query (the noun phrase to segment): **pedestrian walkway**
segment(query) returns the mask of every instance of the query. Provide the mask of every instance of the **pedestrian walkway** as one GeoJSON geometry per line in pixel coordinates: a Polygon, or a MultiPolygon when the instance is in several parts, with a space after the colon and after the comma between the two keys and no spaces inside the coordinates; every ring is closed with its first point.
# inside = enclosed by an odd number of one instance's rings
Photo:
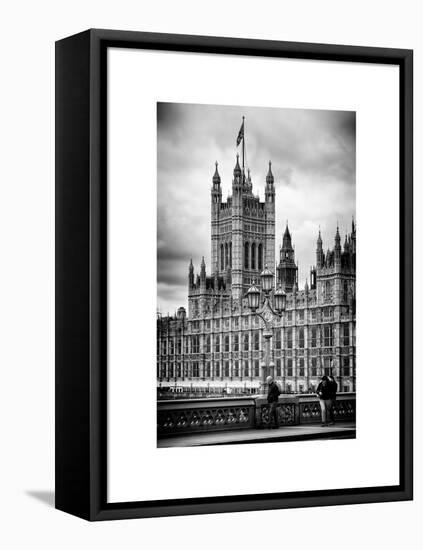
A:
{"type": "Polygon", "coordinates": [[[346,439],[355,438],[356,430],[355,422],[344,422],[331,426],[323,427],[319,425],[307,425],[285,426],[275,429],[243,429],[227,431],[214,432],[180,435],[162,438],[158,440],[158,448],[215,445],[274,442],[279,442],[320,439],[346,439]]]}

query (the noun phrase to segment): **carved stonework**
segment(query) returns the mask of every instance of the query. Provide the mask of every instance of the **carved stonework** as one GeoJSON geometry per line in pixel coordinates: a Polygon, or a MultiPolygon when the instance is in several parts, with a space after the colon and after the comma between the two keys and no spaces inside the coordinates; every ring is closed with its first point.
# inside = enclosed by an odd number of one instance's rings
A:
{"type": "Polygon", "coordinates": [[[195,408],[181,411],[177,410],[173,411],[167,411],[158,415],[158,429],[159,433],[201,431],[212,430],[217,428],[221,429],[253,426],[254,422],[254,408],[250,406],[245,406],[239,405],[239,406],[198,409],[195,408]]]}
{"type": "MultiPolygon", "coordinates": [[[[287,425],[296,425],[295,410],[295,404],[278,404],[277,408],[278,422],[280,426],[287,425]]],[[[261,407],[261,414],[260,419],[262,426],[267,426],[270,422],[269,414],[270,410],[269,405],[265,405],[261,407]]]]}

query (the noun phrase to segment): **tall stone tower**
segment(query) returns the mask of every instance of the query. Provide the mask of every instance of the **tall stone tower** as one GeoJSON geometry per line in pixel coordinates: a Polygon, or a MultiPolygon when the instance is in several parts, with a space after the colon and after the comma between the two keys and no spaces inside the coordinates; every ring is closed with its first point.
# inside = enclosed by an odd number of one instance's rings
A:
{"type": "Polygon", "coordinates": [[[351,304],[355,296],[354,292],[355,288],[356,252],[356,236],[355,225],[353,221],[352,228],[352,232],[345,236],[344,248],[342,251],[341,242],[341,238],[337,227],[334,240],[334,246],[332,250],[328,249],[326,253],[323,252],[323,246],[320,231],[317,239],[316,258],[316,275],[317,297],[318,303],[323,304],[336,302],[342,304],[351,304]]]}
{"type": "Polygon", "coordinates": [[[269,160],[269,166],[266,178],[265,199],[266,231],[265,254],[265,263],[272,272],[274,272],[275,254],[275,198],[274,177],[271,168],[271,163],[269,160]]]}
{"type": "Polygon", "coordinates": [[[219,251],[219,223],[220,209],[222,201],[221,179],[218,170],[218,164],[216,161],[215,166],[215,172],[212,179],[211,200],[211,261],[212,273],[219,273],[219,259],[218,255],[219,251]]]}
{"type": "Polygon", "coordinates": [[[222,202],[221,179],[216,165],[211,192],[211,244],[212,278],[217,281],[224,281],[223,285],[227,290],[230,286],[232,298],[236,300],[240,300],[254,280],[258,281],[261,272],[266,264],[270,269],[274,270],[275,224],[275,195],[274,180],[270,162],[266,178],[265,201],[261,202],[258,196],[253,194],[253,185],[250,172],[242,168],[237,154],[232,183],[232,195],[228,197],[227,202],[222,202]]]}
{"type": "Polygon", "coordinates": [[[298,268],[295,262],[295,252],[292,243],[291,235],[287,223],[283,237],[283,242],[280,251],[280,260],[277,269],[277,279],[283,290],[288,293],[293,291],[294,286],[297,282],[297,276],[298,268]]]}
{"type": "Polygon", "coordinates": [[[232,255],[232,295],[234,299],[239,300],[242,298],[243,290],[243,207],[244,181],[244,175],[241,170],[239,163],[239,156],[237,155],[236,165],[233,172],[232,189],[231,229],[232,255]]]}

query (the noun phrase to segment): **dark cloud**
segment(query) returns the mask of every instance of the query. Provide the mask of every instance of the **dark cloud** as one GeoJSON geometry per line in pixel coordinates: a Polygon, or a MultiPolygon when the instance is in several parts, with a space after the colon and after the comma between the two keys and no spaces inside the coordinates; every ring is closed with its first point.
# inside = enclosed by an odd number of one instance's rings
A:
{"type": "Polygon", "coordinates": [[[172,257],[158,258],[158,271],[161,275],[159,281],[167,285],[177,285],[187,287],[188,283],[188,263],[185,258],[183,259],[176,259],[172,257]]]}
{"type": "Polygon", "coordinates": [[[209,267],[210,261],[210,190],[215,160],[218,160],[224,200],[230,192],[236,149],[235,143],[242,117],[246,116],[246,159],[253,177],[253,191],[263,197],[268,161],[272,159],[272,169],[275,177],[276,195],[276,250],[278,250],[286,220],[289,220],[300,265],[300,283],[304,282],[309,266],[314,263],[315,239],[320,225],[325,247],[332,246],[337,222],[342,233],[349,229],[355,210],[355,148],[356,118],[354,112],[287,109],[159,103],[157,107],[158,135],[157,159],[158,170],[158,302],[165,308],[174,308],[186,304],[186,281],[188,262],[192,256],[197,272],[203,254],[209,267]]]}

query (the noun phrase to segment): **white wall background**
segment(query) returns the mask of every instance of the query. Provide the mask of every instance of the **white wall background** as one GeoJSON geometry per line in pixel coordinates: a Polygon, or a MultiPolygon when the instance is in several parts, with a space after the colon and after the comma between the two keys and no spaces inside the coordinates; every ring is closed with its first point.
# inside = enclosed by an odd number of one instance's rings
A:
{"type": "MultiPolygon", "coordinates": [[[[415,502],[401,503],[129,521],[91,524],[56,511],[51,507],[54,475],[54,99],[54,40],[90,27],[233,36],[301,41],[414,48],[415,52],[415,242],[416,304],[421,303],[422,293],[417,284],[423,261],[420,243],[423,230],[419,208],[422,204],[422,162],[417,154],[422,147],[423,41],[419,3],[406,0],[399,2],[358,0],[350,4],[327,0],[295,2],[263,0],[259,3],[243,1],[222,2],[168,1],[156,2],[119,0],[57,2],[41,0],[10,3],[2,9],[0,85],[0,361],[1,375],[0,394],[1,442],[0,465],[0,544],[6,548],[86,548],[92,545],[101,548],[164,548],[171,545],[187,548],[243,547],[255,548],[267,545],[326,548],[328,544],[318,536],[323,527],[331,529],[330,542],[347,550],[375,546],[379,548],[418,547],[421,541],[423,438],[422,434],[423,408],[415,408],[415,502]]],[[[415,388],[422,388],[421,353],[415,351],[415,388]]],[[[389,228],[375,228],[375,246],[379,238],[389,238],[389,228]]],[[[416,320],[416,340],[422,329],[421,318],[416,320]]]]}

